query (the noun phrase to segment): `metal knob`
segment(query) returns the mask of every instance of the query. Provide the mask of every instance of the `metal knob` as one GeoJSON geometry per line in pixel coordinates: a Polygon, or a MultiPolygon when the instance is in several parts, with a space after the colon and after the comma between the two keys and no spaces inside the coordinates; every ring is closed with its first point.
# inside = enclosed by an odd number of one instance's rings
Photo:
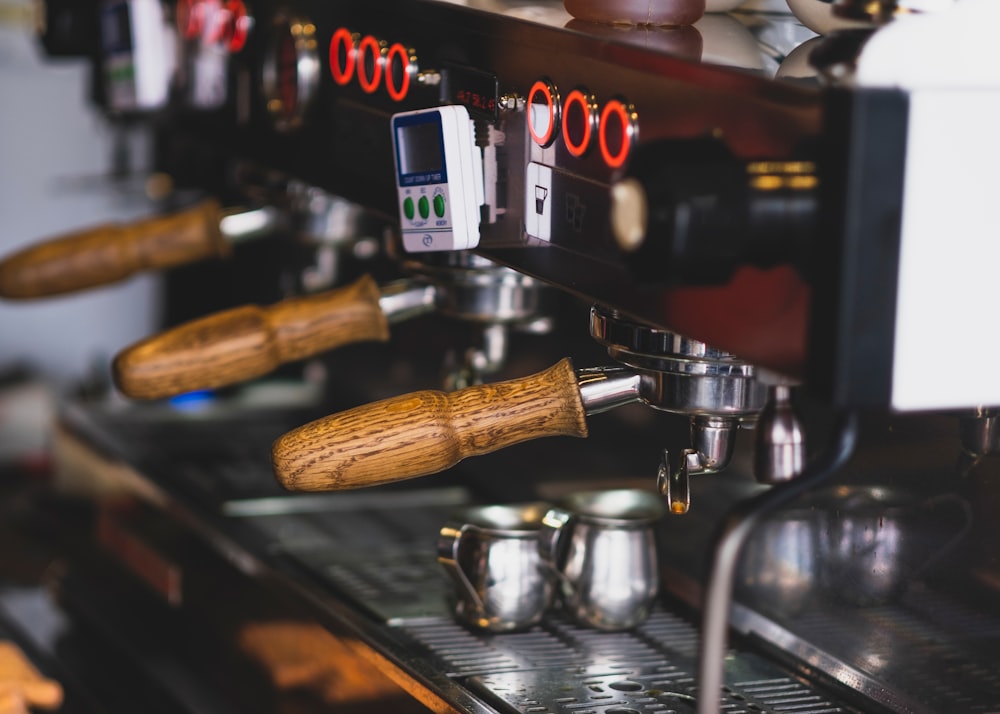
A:
{"type": "Polygon", "coordinates": [[[791,388],[787,385],[777,385],[771,388],[770,399],[758,418],[757,427],[757,437],[754,462],[754,474],[761,483],[773,484],[788,481],[798,476],[803,470],[805,462],[805,438],[800,419],[796,413],[791,402],[791,388]]]}

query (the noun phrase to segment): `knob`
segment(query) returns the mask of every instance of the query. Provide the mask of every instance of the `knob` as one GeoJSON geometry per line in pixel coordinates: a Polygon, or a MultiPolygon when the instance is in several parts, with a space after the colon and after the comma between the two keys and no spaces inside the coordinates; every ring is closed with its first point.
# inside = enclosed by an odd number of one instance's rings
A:
{"type": "Polygon", "coordinates": [[[749,161],[736,158],[719,140],[709,138],[688,140],[666,140],[636,147],[627,175],[611,187],[611,232],[630,270],[641,279],[654,282],[690,285],[726,283],[738,267],[747,264],[765,268],[787,262],[804,270],[808,239],[815,229],[818,216],[818,182],[815,163],[809,160],[749,161]]]}
{"type": "Polygon", "coordinates": [[[229,241],[223,235],[219,225],[224,216],[217,201],[208,200],[184,211],[123,224],[107,224],[64,235],[27,248],[0,260],[0,297],[11,299],[26,299],[58,295],[116,282],[144,270],[169,268],[215,256],[225,256],[229,251],[229,241]]]}
{"type": "Polygon", "coordinates": [[[787,385],[780,384],[772,387],[769,401],[761,413],[757,425],[757,435],[754,462],[754,474],[759,482],[770,484],[781,483],[792,479],[801,474],[805,466],[806,454],[805,437],[801,421],[791,401],[791,388],[787,385]]]}
{"type": "Polygon", "coordinates": [[[586,412],[575,372],[569,359],[564,359],[549,369],[528,377],[497,383],[470,387],[450,393],[428,390],[384,400],[319,419],[281,436],[272,447],[272,463],[278,482],[287,489],[295,491],[323,491],[352,489],[394,482],[444,471],[467,457],[489,453],[523,441],[550,436],[587,437],[586,412]]]}
{"type": "Polygon", "coordinates": [[[997,410],[980,407],[971,413],[959,415],[959,433],[961,444],[965,452],[977,457],[988,455],[1000,451],[1000,414],[997,410]]]}
{"type": "Polygon", "coordinates": [[[161,398],[195,390],[221,387],[267,374],[282,364],[305,358],[349,343],[389,340],[389,321],[398,315],[405,317],[430,309],[434,297],[425,285],[415,285],[404,291],[394,284],[381,292],[372,277],[364,276],[350,285],[310,296],[291,298],[264,308],[254,305],[247,305],[220,312],[189,322],[139,342],[118,354],[113,363],[113,377],[119,389],[129,397],[147,399],[161,398]]]}

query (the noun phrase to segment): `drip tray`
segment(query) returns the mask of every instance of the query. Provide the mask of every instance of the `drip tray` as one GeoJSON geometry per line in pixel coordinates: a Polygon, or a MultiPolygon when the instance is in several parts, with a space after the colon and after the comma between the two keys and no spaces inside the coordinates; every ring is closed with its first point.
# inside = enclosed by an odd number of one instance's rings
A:
{"type": "MultiPolygon", "coordinates": [[[[299,522],[293,532],[286,519],[280,547],[316,580],[391,627],[406,644],[407,655],[428,662],[433,669],[462,684],[499,711],[538,714],[637,714],[641,712],[695,712],[698,628],[660,603],[643,625],[626,632],[605,632],[575,625],[558,611],[548,616],[537,626],[525,632],[492,635],[473,631],[456,623],[451,614],[451,585],[434,554],[438,527],[447,520],[447,508],[412,509],[281,516],[299,522]],[[325,547],[321,541],[323,532],[330,538],[325,547]]],[[[721,711],[727,714],[776,713],[829,714],[859,711],[816,690],[777,665],[750,652],[733,651],[727,660],[726,689],[721,711]]],[[[271,520],[269,529],[280,521],[271,520]]]]}
{"type": "MultiPolygon", "coordinates": [[[[660,668],[640,668],[604,674],[569,670],[545,670],[477,677],[469,681],[469,686],[495,704],[534,714],[638,714],[643,711],[661,714],[694,714],[697,708],[692,678],[668,666],[660,668]]],[[[738,679],[728,688],[719,708],[725,714],[758,714],[762,712],[793,712],[797,714],[830,714],[853,711],[834,704],[797,680],[782,676],[775,677],[765,666],[762,679],[738,679]]],[[[744,658],[740,660],[742,670],[753,669],[744,658]]]]}
{"type": "MultiPolygon", "coordinates": [[[[438,665],[498,709],[529,714],[635,714],[639,712],[695,712],[697,631],[689,622],[659,606],[647,621],[632,631],[609,633],[578,627],[556,613],[528,632],[490,636],[472,632],[447,619],[435,624],[409,624],[402,627],[438,665]]],[[[733,650],[726,662],[726,686],[719,710],[727,714],[795,712],[799,714],[829,714],[857,712],[753,653],[733,650]]]]}

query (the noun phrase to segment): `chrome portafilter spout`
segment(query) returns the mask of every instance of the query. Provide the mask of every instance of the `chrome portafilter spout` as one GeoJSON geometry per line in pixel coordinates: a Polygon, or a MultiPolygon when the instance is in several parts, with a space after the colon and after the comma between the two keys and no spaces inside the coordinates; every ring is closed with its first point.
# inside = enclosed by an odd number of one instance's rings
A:
{"type": "Polygon", "coordinates": [[[607,348],[610,356],[636,374],[640,382],[640,400],[655,409],[689,416],[691,425],[690,446],[673,455],[665,449],[658,473],[658,486],[672,513],[685,513],[690,505],[689,479],[692,475],[713,473],[726,468],[732,456],[736,432],[739,428],[752,426],[767,403],[769,388],[759,377],[757,368],[731,354],[669,331],[634,322],[608,307],[596,306],[591,310],[591,336],[607,348]]]}

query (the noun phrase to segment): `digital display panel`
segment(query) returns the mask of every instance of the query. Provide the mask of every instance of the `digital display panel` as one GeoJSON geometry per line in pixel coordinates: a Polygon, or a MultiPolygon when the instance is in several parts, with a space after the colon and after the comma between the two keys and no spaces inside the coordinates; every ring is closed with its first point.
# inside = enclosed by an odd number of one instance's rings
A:
{"type": "Polygon", "coordinates": [[[111,2],[105,4],[102,10],[101,25],[101,39],[103,48],[106,55],[122,52],[128,52],[132,50],[131,24],[129,8],[127,2],[111,2]]]}
{"type": "Polygon", "coordinates": [[[399,171],[401,175],[420,174],[434,174],[443,172],[443,151],[440,126],[438,122],[433,121],[397,126],[397,142],[399,161],[399,171]]]}

